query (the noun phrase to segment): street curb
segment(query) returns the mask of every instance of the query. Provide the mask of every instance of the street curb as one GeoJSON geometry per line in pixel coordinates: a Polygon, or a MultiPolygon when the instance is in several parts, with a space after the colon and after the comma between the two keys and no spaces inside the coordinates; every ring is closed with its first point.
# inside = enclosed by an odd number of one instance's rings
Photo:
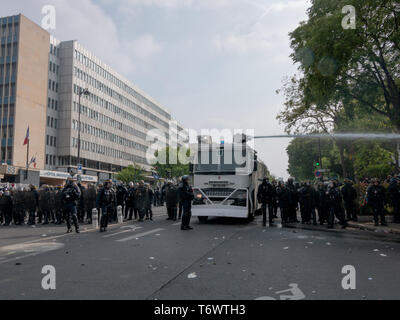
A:
{"type": "Polygon", "coordinates": [[[356,223],[350,222],[348,223],[350,227],[357,228],[361,230],[368,231],[376,233],[392,234],[396,235],[400,235],[400,230],[392,229],[390,228],[386,230],[382,229],[379,229],[379,227],[369,226],[365,226],[367,225],[356,223]]]}
{"type": "Polygon", "coordinates": [[[289,224],[283,227],[284,228],[290,229],[305,230],[312,231],[325,232],[338,234],[361,235],[357,230],[367,231],[363,234],[367,235],[370,234],[378,237],[382,240],[386,239],[389,241],[395,240],[397,241],[399,240],[400,232],[390,229],[394,232],[376,230],[372,227],[365,227],[364,225],[354,224],[349,223],[348,227],[353,228],[353,230],[337,228],[329,229],[325,227],[317,226],[307,226],[303,225],[289,224]]]}

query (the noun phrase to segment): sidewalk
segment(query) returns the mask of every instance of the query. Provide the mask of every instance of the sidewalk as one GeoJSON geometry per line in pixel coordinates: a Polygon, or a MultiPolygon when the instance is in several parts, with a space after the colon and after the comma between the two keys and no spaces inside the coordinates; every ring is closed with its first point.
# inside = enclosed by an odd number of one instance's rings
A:
{"type": "Polygon", "coordinates": [[[388,227],[380,226],[375,226],[373,218],[373,216],[359,216],[358,218],[358,222],[349,221],[348,223],[350,227],[373,232],[380,233],[393,234],[400,235],[400,224],[396,223],[398,224],[392,222],[392,217],[386,217],[388,223],[388,227]]]}
{"type": "Polygon", "coordinates": [[[387,238],[398,240],[400,239],[400,224],[396,224],[392,222],[392,217],[386,217],[388,227],[378,226],[376,227],[373,220],[373,216],[358,216],[358,222],[348,221],[348,228],[342,229],[340,225],[336,223],[334,229],[328,229],[326,224],[322,226],[318,224],[317,226],[309,225],[304,225],[300,223],[292,223],[285,226],[286,228],[301,229],[317,231],[321,231],[339,233],[352,233],[356,231],[364,231],[366,235],[373,233],[374,236],[377,236],[382,239],[387,238]]]}

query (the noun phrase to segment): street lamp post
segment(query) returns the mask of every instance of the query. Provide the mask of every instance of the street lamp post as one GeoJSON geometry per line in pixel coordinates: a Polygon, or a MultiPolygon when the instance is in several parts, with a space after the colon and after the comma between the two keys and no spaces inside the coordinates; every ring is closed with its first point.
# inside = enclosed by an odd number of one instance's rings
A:
{"type": "Polygon", "coordinates": [[[79,92],[78,112],[79,116],[78,117],[78,147],[77,166],[77,170],[78,182],[81,182],[81,177],[80,173],[79,168],[81,165],[81,120],[81,96],[83,95],[88,96],[90,93],[88,89],[81,89],[79,92]]]}

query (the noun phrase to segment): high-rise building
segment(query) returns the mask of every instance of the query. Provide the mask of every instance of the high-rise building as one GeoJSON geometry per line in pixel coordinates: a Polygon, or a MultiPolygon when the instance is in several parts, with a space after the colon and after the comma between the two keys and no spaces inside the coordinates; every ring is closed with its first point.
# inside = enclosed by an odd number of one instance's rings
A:
{"type": "MultiPolygon", "coordinates": [[[[22,15],[0,18],[1,51],[0,56],[1,153],[2,166],[0,172],[4,176],[2,181],[28,183],[40,178],[41,182],[56,184],[62,181],[71,171],[76,172],[78,167],[78,156],[83,172],[83,180],[95,182],[109,179],[116,172],[134,163],[143,166],[147,171],[151,169],[146,160],[146,154],[150,144],[146,139],[147,132],[152,129],[158,129],[169,140],[171,114],[162,106],[86,49],[76,41],[58,41],[45,30],[22,15]],[[29,151],[24,143],[29,127],[29,151]],[[30,169],[26,174],[25,169],[28,161],[30,169]],[[80,155],[77,154],[80,141],[80,155]]],[[[183,129],[179,124],[172,133],[181,137],[183,129]]]]}

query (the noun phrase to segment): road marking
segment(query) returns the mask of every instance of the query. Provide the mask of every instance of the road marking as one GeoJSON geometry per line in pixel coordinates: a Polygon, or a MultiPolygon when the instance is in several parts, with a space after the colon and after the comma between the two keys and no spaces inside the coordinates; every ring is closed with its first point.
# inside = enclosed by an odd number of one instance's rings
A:
{"type": "Polygon", "coordinates": [[[141,227],[137,227],[133,228],[130,228],[130,230],[126,230],[111,234],[103,236],[102,238],[109,238],[117,235],[126,233],[135,231],[143,228],[141,227]]]}
{"type": "Polygon", "coordinates": [[[51,251],[60,249],[64,247],[64,244],[55,242],[51,242],[47,243],[38,243],[18,244],[5,246],[0,248],[0,265],[8,262],[20,260],[25,258],[34,256],[51,251]],[[30,253],[19,256],[7,259],[8,256],[20,253],[26,253],[26,249],[32,252],[30,253]]]}
{"type": "Polygon", "coordinates": [[[179,223],[172,224],[172,226],[177,226],[181,225],[180,221],[179,223]]]}
{"type": "Polygon", "coordinates": [[[123,242],[130,241],[130,240],[142,237],[159,232],[164,230],[165,229],[159,228],[157,229],[152,230],[142,233],[138,234],[125,238],[117,240],[115,241],[119,242],[123,242]]]}

